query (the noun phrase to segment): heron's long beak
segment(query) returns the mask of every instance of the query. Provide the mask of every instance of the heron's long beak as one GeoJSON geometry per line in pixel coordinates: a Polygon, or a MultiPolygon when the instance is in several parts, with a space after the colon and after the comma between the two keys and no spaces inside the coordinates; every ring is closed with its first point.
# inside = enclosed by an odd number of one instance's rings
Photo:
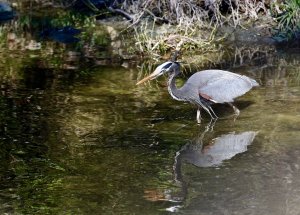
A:
{"type": "Polygon", "coordinates": [[[148,76],[137,82],[136,85],[139,85],[149,80],[152,80],[162,75],[164,71],[165,70],[156,69],[155,71],[148,76]]]}
{"type": "Polygon", "coordinates": [[[139,85],[149,80],[151,80],[157,77],[156,76],[156,75],[152,73],[153,74],[151,74],[148,76],[137,82],[136,85],[139,85]]]}
{"type": "Polygon", "coordinates": [[[149,80],[152,80],[162,75],[168,71],[169,71],[171,65],[173,65],[173,62],[169,61],[167,62],[166,62],[157,67],[153,73],[152,73],[148,76],[137,82],[136,85],[139,85],[149,80]]]}

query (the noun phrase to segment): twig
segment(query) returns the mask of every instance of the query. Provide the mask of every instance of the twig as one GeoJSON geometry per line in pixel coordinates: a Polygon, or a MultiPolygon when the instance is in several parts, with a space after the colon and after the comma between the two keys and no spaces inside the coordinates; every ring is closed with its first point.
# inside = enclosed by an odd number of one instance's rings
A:
{"type": "Polygon", "coordinates": [[[173,62],[177,61],[177,57],[178,58],[181,47],[183,44],[183,40],[181,40],[177,45],[173,56],[172,57],[171,61],[173,62]]]}
{"type": "Polygon", "coordinates": [[[164,18],[156,16],[156,15],[151,12],[151,11],[146,8],[143,10],[145,11],[153,17],[155,23],[156,22],[157,23],[159,21],[162,23],[168,24],[170,21],[164,18]]]}
{"type": "Polygon", "coordinates": [[[121,9],[115,9],[110,6],[109,8],[108,6],[108,9],[110,12],[117,13],[123,16],[131,22],[133,22],[133,16],[130,14],[121,9]]]}

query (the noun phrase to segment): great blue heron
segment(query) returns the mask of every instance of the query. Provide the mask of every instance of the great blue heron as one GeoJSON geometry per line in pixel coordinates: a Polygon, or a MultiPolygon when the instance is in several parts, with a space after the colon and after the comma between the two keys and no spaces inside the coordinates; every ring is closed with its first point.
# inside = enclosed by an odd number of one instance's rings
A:
{"type": "Polygon", "coordinates": [[[211,107],[212,104],[217,103],[227,103],[233,108],[235,115],[239,115],[239,110],[232,103],[236,97],[238,97],[246,93],[253,87],[259,85],[256,81],[246,76],[237,74],[231,72],[220,70],[204,70],[196,73],[191,76],[181,88],[176,87],[175,79],[180,73],[180,65],[178,62],[168,61],[158,66],[153,73],[138,82],[137,85],[138,85],[148,80],[152,80],[166,73],[169,73],[168,90],[171,96],[176,100],[183,101],[187,101],[198,106],[197,115],[197,122],[200,123],[201,121],[200,109],[202,108],[210,115],[212,119],[218,118],[211,107]]]}

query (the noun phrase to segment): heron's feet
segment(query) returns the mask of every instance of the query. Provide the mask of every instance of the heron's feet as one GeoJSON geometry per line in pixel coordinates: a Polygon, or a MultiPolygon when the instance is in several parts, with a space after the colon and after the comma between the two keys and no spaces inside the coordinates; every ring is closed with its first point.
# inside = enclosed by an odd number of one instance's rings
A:
{"type": "MultiPolygon", "coordinates": [[[[198,124],[201,124],[202,119],[201,116],[201,112],[199,108],[197,111],[197,115],[196,119],[198,124]]],[[[215,122],[218,118],[218,117],[213,111],[213,114],[212,114],[209,112],[208,112],[211,118],[211,121],[209,122],[215,122]]]]}
{"type": "Polygon", "coordinates": [[[201,112],[199,108],[197,111],[197,115],[196,119],[198,124],[201,124],[201,112]]]}
{"type": "Polygon", "coordinates": [[[234,112],[234,116],[233,114],[234,118],[234,123],[235,121],[239,115],[240,114],[240,110],[231,103],[227,103],[233,108],[234,112]]]}
{"type": "Polygon", "coordinates": [[[234,111],[234,123],[235,121],[238,117],[240,113],[240,110],[234,106],[232,106],[234,111]]]}
{"type": "Polygon", "coordinates": [[[240,110],[233,105],[232,106],[234,111],[234,115],[239,116],[240,112],[240,110]]]}
{"type": "Polygon", "coordinates": [[[234,114],[236,117],[239,116],[240,112],[240,110],[231,103],[227,103],[233,108],[234,112],[234,114]]]}

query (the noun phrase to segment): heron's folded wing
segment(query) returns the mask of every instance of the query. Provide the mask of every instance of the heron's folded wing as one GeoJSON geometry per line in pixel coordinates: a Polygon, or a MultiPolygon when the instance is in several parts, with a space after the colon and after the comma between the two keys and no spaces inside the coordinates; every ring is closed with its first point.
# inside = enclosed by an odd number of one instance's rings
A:
{"type": "Polygon", "coordinates": [[[204,94],[209,96],[215,101],[218,103],[231,102],[237,97],[238,97],[244,94],[250,90],[253,86],[258,86],[257,82],[256,81],[245,76],[234,74],[236,75],[230,75],[213,79],[210,80],[204,85],[199,88],[199,94],[204,94]]]}

